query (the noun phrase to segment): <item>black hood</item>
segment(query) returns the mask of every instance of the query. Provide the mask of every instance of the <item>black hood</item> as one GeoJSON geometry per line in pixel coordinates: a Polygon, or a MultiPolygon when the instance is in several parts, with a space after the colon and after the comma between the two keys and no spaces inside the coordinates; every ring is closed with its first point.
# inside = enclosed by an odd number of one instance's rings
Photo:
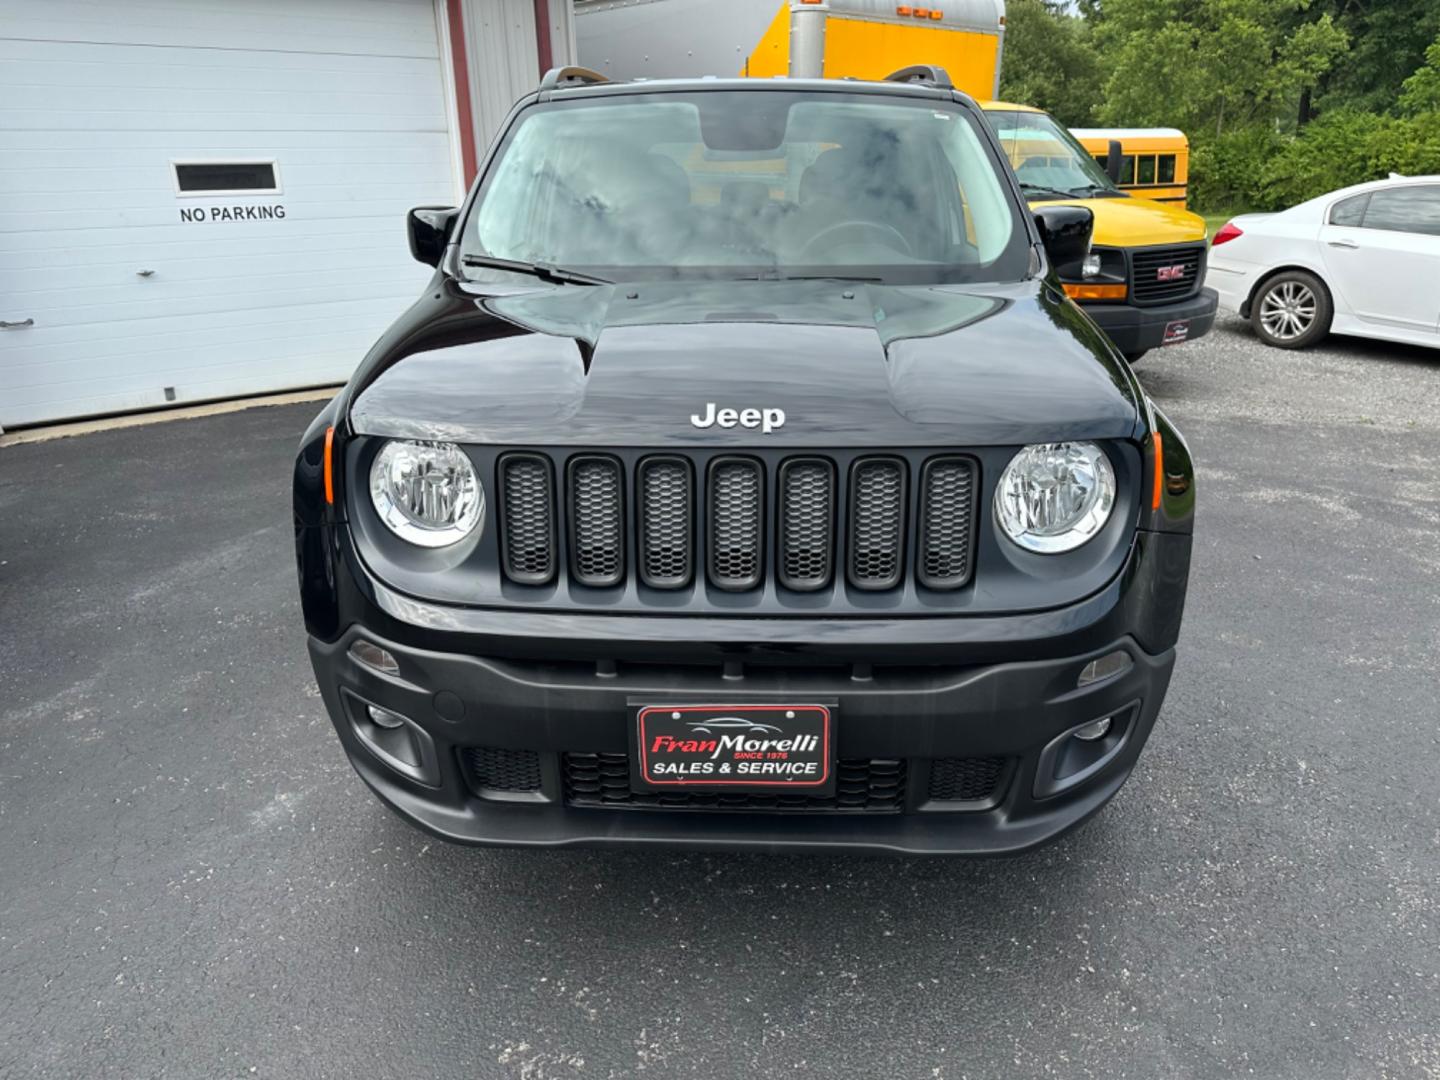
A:
{"type": "Polygon", "coordinates": [[[1081,438],[1124,438],[1134,434],[1139,413],[1132,378],[1091,322],[1041,282],[999,286],[885,286],[859,283],[758,281],[754,282],[647,282],[634,285],[545,287],[507,295],[471,295],[457,282],[441,283],[391,329],[358,371],[349,416],[359,434],[513,445],[640,446],[982,446],[1081,438]],[[717,409],[784,410],[785,425],[767,434],[751,428],[696,427],[690,419],[713,403],[717,409]]]}

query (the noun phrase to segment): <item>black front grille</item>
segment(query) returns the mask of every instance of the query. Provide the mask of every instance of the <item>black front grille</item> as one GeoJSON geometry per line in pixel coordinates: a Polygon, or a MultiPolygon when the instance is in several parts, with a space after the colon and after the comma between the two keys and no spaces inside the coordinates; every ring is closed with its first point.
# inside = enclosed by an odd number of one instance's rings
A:
{"type": "Polygon", "coordinates": [[[869,591],[900,590],[909,574],[921,588],[938,591],[960,589],[973,579],[981,471],[973,457],[951,454],[908,460],[898,455],[825,456],[807,454],[763,460],[751,456],[663,454],[624,460],[617,454],[582,452],[555,459],[534,451],[503,453],[498,460],[498,530],[504,576],[521,585],[548,585],[562,572],[576,585],[597,588],[625,587],[632,576],[651,590],[684,590],[697,584],[740,594],[767,586],[800,594],[838,587],[869,591]]]}
{"type": "Polygon", "coordinates": [[[625,541],[621,466],[615,459],[601,456],[587,456],[571,459],[569,482],[572,572],[580,584],[602,587],[618,584],[623,578],[625,541]]]}
{"type": "Polygon", "coordinates": [[[784,587],[799,591],[809,591],[827,586],[831,580],[834,542],[835,491],[834,470],[828,461],[817,459],[791,459],[780,468],[779,516],[779,562],[780,582],[784,587]]]}
{"type": "Polygon", "coordinates": [[[740,591],[759,585],[763,558],[763,473],[760,463],[752,460],[724,458],[713,462],[710,469],[708,514],[709,524],[709,573],[711,582],[721,589],[740,591]]]}
{"type": "Polygon", "coordinates": [[[554,501],[552,472],[549,460],[537,454],[515,453],[506,455],[499,462],[500,492],[503,527],[501,535],[505,571],[511,579],[524,584],[547,584],[554,576],[557,560],[556,553],[554,501]]]}
{"type": "Polygon", "coordinates": [[[906,513],[905,462],[896,459],[877,458],[862,460],[855,465],[852,475],[851,498],[852,512],[849,540],[851,581],[858,589],[877,590],[893,588],[899,583],[903,562],[904,527],[906,513]]]}
{"type": "Polygon", "coordinates": [[[941,458],[928,461],[922,470],[917,573],[922,584],[934,589],[952,589],[963,585],[970,577],[973,530],[971,526],[975,497],[974,470],[970,460],[962,458],[941,458]]]}
{"type": "Polygon", "coordinates": [[[538,792],[541,786],[540,754],[531,750],[518,750],[490,747],[467,747],[462,750],[462,761],[472,789],[479,793],[488,792],[505,792],[509,793],[538,792]]]}
{"type": "Polygon", "coordinates": [[[905,801],[906,761],[894,759],[843,759],[838,762],[836,793],[828,797],[710,792],[636,792],[631,789],[629,754],[623,753],[566,753],[561,757],[565,800],[568,805],[587,808],[772,812],[818,812],[897,813],[903,810],[905,801]]]}
{"type": "Polygon", "coordinates": [[[1152,303],[1186,298],[1196,292],[1200,284],[1205,247],[1201,244],[1195,246],[1135,249],[1131,256],[1131,297],[1137,303],[1152,303]]]}
{"type": "Polygon", "coordinates": [[[1006,765],[1006,759],[1001,757],[976,757],[972,758],[938,758],[932,760],[928,793],[931,800],[957,802],[984,802],[994,797],[1006,765]]]}
{"type": "Polygon", "coordinates": [[[679,588],[689,585],[692,578],[694,559],[694,532],[692,523],[694,514],[693,475],[688,460],[666,457],[645,459],[639,466],[639,556],[643,583],[654,588],[679,588]]]}

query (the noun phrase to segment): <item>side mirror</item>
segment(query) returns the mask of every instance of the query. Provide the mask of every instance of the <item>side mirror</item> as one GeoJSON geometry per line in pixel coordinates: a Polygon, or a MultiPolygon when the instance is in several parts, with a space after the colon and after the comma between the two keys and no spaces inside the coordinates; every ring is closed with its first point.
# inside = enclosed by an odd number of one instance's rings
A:
{"type": "Polygon", "coordinates": [[[431,266],[438,266],[443,255],[459,212],[458,208],[448,207],[417,207],[407,213],[407,229],[410,252],[416,260],[431,266]]]}
{"type": "Polygon", "coordinates": [[[1090,207],[1063,205],[1043,205],[1034,209],[1034,219],[1052,268],[1063,274],[1069,269],[1078,279],[1081,263],[1089,253],[1093,231],[1094,217],[1090,207]]]}
{"type": "Polygon", "coordinates": [[[1106,173],[1109,179],[1118,186],[1121,180],[1121,172],[1123,164],[1123,147],[1119,140],[1111,139],[1108,143],[1106,166],[1106,173]]]}

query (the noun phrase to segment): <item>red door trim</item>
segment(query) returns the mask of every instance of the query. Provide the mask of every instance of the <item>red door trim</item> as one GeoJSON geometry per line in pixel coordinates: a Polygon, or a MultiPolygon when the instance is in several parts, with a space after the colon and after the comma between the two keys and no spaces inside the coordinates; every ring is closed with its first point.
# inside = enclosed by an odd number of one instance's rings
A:
{"type": "Polygon", "coordinates": [[[446,0],[446,13],[448,25],[452,69],[456,100],[456,110],[460,141],[461,163],[467,189],[474,181],[477,171],[477,158],[464,25],[461,0],[446,0]]]}
{"type": "Polygon", "coordinates": [[[553,55],[549,14],[549,0],[533,0],[534,15],[539,65],[539,73],[542,77],[553,65],[553,55]]]}

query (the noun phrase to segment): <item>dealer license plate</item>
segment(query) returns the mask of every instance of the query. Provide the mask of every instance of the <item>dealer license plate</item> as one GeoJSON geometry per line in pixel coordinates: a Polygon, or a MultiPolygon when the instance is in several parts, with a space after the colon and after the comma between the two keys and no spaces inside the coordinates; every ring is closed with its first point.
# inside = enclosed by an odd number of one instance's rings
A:
{"type": "Polygon", "coordinates": [[[1190,319],[1172,321],[1166,324],[1162,339],[1162,345],[1166,346],[1184,343],[1189,338],[1190,319]]]}
{"type": "Polygon", "coordinates": [[[635,707],[632,726],[633,786],[642,791],[706,790],[780,794],[828,795],[834,791],[834,754],[833,707],[819,704],[755,705],[646,704],[635,707]]]}

